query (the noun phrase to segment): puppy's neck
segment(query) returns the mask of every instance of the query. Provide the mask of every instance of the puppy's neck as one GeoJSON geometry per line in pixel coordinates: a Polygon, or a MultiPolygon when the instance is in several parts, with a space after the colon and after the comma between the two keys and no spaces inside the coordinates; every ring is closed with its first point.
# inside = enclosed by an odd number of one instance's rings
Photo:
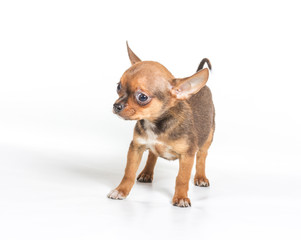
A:
{"type": "Polygon", "coordinates": [[[186,114],[189,114],[190,110],[188,104],[184,101],[180,101],[174,106],[166,110],[162,115],[155,119],[149,120],[150,119],[145,119],[139,120],[140,125],[145,131],[147,130],[152,131],[156,134],[158,135],[163,133],[170,129],[171,129],[178,125],[182,123],[185,118],[186,114]]]}

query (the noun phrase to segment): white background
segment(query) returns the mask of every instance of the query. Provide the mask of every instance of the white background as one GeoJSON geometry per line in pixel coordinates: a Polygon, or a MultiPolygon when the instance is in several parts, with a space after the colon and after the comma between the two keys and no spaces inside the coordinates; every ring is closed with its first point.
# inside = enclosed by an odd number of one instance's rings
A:
{"type": "MultiPolygon", "coordinates": [[[[299,1],[61,1],[9,1],[0,2],[0,239],[63,239],[203,239],[300,239],[301,203],[300,122],[301,42],[300,27],[301,19],[299,1]],[[185,77],[194,73],[201,59],[208,56],[214,68],[207,85],[212,89],[216,110],[216,135],[207,160],[207,174],[211,184],[210,188],[200,188],[190,185],[191,209],[180,209],[171,205],[179,161],[169,162],[159,158],[152,184],[136,183],[127,199],[123,201],[115,201],[106,198],[106,194],[120,182],[125,166],[127,149],[131,140],[134,122],[124,121],[112,114],[112,105],[117,97],[116,84],[124,71],[130,66],[125,45],[125,40],[142,60],[154,60],[163,64],[177,77],[185,77]]],[[[145,154],[140,169],[145,165],[145,154]]]]}

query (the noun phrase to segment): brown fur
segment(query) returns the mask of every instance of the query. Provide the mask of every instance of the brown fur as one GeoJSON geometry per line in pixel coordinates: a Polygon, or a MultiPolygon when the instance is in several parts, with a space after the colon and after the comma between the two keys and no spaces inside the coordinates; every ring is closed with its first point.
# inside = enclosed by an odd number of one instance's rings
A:
{"type": "Polygon", "coordinates": [[[138,181],[141,182],[152,182],[153,178],[153,174],[155,166],[158,156],[156,155],[151,151],[149,151],[149,153],[148,157],[147,162],[144,169],[142,171],[137,178],[138,181]]]}
{"type": "MultiPolygon", "coordinates": [[[[132,142],[129,149],[127,164],[124,176],[119,186],[107,196],[114,199],[123,199],[128,195],[134,183],[136,172],[140,163],[142,155],[145,150],[149,149],[149,156],[145,167],[136,180],[143,182],[151,182],[153,178],[154,169],[158,156],[171,160],[179,159],[180,165],[176,183],[175,193],[173,199],[173,204],[177,206],[184,207],[190,206],[191,204],[187,194],[188,190],[190,177],[195,155],[197,152],[197,159],[195,181],[195,185],[204,187],[209,186],[209,182],[205,174],[205,161],[207,153],[213,138],[215,127],[214,117],[215,113],[210,89],[205,85],[208,79],[208,69],[202,69],[190,77],[181,79],[177,79],[162,65],[156,62],[148,61],[141,61],[128,46],[128,51],[132,66],[122,76],[120,82],[119,99],[114,103],[122,106],[122,110],[114,109],[115,113],[127,120],[138,120],[136,124],[132,142]],[[147,96],[146,103],[140,101],[137,96],[142,93],[147,96]]],[[[200,66],[206,62],[210,64],[209,60],[207,59],[201,62],[200,66]]]]}
{"type": "Polygon", "coordinates": [[[202,146],[197,153],[196,160],[196,173],[194,178],[194,182],[196,186],[201,186],[208,187],[210,184],[209,185],[209,181],[206,177],[205,170],[205,161],[207,156],[208,150],[213,140],[214,129],[212,128],[210,131],[209,135],[205,142],[202,146]]]}

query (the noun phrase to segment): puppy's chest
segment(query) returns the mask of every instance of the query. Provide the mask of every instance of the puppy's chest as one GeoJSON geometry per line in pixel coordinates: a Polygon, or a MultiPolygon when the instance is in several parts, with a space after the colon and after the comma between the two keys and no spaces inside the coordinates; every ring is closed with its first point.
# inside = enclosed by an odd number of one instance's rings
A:
{"type": "Polygon", "coordinates": [[[145,135],[137,137],[137,142],[142,145],[145,145],[147,149],[149,149],[155,154],[159,156],[168,160],[174,160],[178,158],[178,155],[169,144],[166,143],[163,138],[159,135],[159,136],[153,131],[151,127],[147,127],[145,131],[145,135]]]}

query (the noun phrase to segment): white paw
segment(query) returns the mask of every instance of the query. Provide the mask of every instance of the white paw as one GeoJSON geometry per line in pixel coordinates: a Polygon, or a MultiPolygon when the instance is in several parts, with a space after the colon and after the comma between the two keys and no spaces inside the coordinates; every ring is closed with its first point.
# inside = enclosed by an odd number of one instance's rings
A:
{"type": "Polygon", "coordinates": [[[139,182],[150,183],[152,182],[152,176],[150,174],[142,173],[137,177],[137,181],[139,182]]]}
{"type": "Polygon", "coordinates": [[[179,207],[184,207],[184,208],[192,206],[191,205],[191,203],[189,198],[174,198],[173,201],[173,205],[179,207]]]}
{"type": "Polygon", "coordinates": [[[181,199],[178,204],[177,206],[182,207],[188,207],[192,205],[188,202],[182,199],[181,199]]]}
{"type": "Polygon", "coordinates": [[[121,200],[125,199],[125,197],[122,193],[115,189],[116,190],[112,190],[107,196],[108,198],[113,199],[121,200]]]}
{"type": "Polygon", "coordinates": [[[204,187],[208,187],[209,185],[209,184],[203,181],[201,182],[200,182],[199,186],[204,187]]]}
{"type": "Polygon", "coordinates": [[[210,186],[209,181],[207,178],[196,178],[194,179],[194,183],[196,186],[203,187],[208,187],[210,186]]]}

